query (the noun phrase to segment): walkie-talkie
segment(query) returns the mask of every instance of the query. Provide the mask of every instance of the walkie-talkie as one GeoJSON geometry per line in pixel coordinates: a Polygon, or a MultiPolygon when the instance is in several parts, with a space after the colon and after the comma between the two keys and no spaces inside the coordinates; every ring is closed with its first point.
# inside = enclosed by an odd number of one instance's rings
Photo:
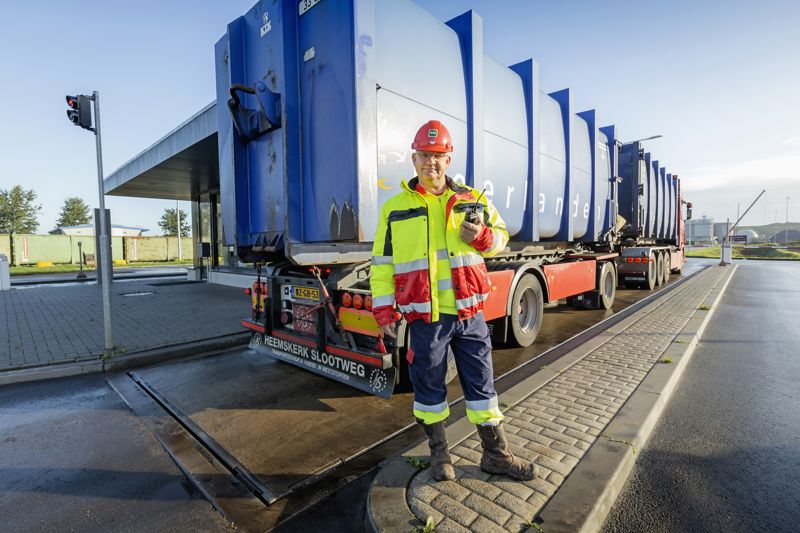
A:
{"type": "Polygon", "coordinates": [[[477,224],[481,222],[481,216],[479,213],[479,203],[481,199],[484,194],[486,189],[484,189],[481,194],[472,206],[469,207],[466,212],[466,220],[473,224],[477,224]]]}

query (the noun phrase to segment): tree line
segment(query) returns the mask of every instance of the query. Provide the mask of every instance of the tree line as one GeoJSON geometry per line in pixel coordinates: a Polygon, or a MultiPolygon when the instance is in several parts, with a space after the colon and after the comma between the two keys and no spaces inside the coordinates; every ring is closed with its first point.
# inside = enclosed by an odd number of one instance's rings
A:
{"type": "MultiPolygon", "coordinates": [[[[25,189],[19,184],[10,189],[0,189],[0,234],[34,234],[40,226],[38,219],[42,206],[36,202],[37,194],[33,189],[25,189]]],[[[64,200],[56,225],[56,229],[90,223],[92,220],[91,209],[81,197],[69,197],[64,200]]],[[[165,209],[158,224],[165,236],[177,236],[177,209],[165,209]]],[[[187,222],[187,212],[180,209],[180,232],[182,237],[188,237],[190,228],[187,222]]]]}

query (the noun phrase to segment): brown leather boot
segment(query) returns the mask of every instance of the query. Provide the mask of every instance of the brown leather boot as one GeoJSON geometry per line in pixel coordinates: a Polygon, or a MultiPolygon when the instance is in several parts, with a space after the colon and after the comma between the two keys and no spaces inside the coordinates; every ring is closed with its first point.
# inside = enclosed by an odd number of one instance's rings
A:
{"type": "Polygon", "coordinates": [[[451,480],[455,480],[455,474],[450,456],[448,450],[444,422],[440,422],[428,425],[417,419],[418,423],[422,426],[428,438],[428,442],[430,450],[430,466],[434,479],[438,481],[451,480]]]}
{"type": "Polygon", "coordinates": [[[480,467],[483,471],[492,474],[504,475],[515,480],[530,480],[539,475],[538,468],[533,464],[516,457],[510,451],[502,425],[492,426],[484,426],[478,425],[478,433],[481,440],[483,451],[480,467]]]}

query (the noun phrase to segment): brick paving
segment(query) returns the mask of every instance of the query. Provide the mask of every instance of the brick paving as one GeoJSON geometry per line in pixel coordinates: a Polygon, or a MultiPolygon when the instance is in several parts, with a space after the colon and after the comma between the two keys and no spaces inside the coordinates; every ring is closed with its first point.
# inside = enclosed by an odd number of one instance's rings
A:
{"type": "MultiPolygon", "coordinates": [[[[101,287],[93,283],[70,286],[48,286],[0,291],[0,371],[40,366],[58,363],[97,359],[103,355],[104,337],[101,287]]],[[[127,353],[176,344],[214,338],[243,331],[239,319],[248,313],[248,302],[241,289],[201,283],[161,285],[162,281],[116,282],[112,284],[113,334],[117,350],[127,353]],[[152,293],[137,296],[132,293],[152,293]]]]}
{"type": "Polygon", "coordinates": [[[479,467],[481,450],[477,432],[451,449],[457,480],[435,483],[428,468],[419,472],[411,482],[407,493],[408,505],[422,524],[431,516],[436,523],[436,532],[463,531],[523,531],[555,493],[595,440],[602,435],[604,429],[690,319],[709,293],[726,272],[724,268],[712,267],[665,296],[661,304],[644,315],[506,412],[506,434],[515,454],[538,464],[542,476],[529,482],[519,482],[483,473],[479,467]]]}

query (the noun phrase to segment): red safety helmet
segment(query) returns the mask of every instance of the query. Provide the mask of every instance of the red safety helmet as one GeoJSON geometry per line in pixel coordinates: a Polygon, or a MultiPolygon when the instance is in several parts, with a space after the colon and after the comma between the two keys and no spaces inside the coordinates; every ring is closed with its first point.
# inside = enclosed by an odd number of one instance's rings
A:
{"type": "Polygon", "coordinates": [[[446,127],[438,120],[430,120],[422,125],[418,131],[411,146],[415,150],[430,152],[448,153],[453,151],[452,141],[450,133],[446,127]]]}

